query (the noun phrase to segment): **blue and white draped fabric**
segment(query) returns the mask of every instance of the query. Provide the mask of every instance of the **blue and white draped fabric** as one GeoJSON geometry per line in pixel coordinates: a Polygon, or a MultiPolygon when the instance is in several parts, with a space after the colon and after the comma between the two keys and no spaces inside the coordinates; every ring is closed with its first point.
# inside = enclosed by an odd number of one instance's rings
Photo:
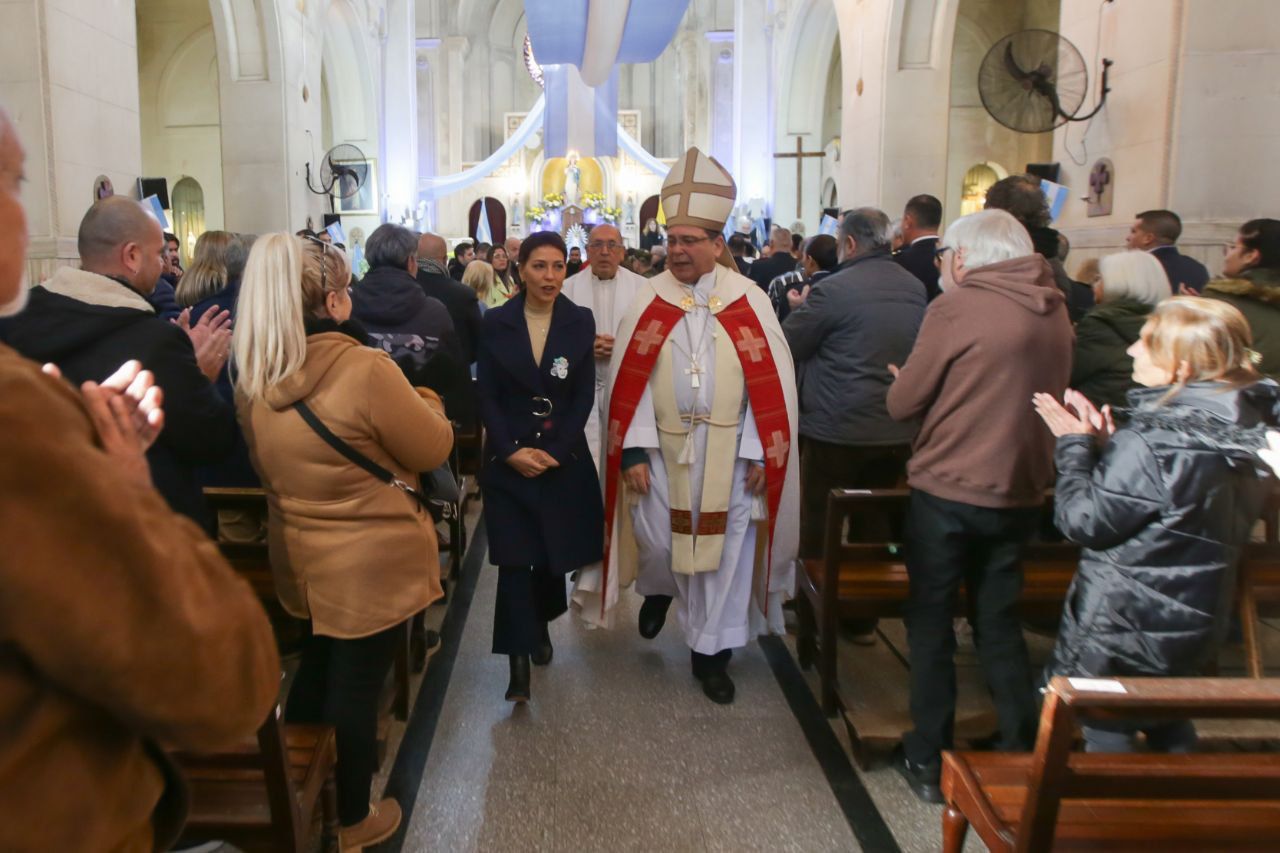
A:
{"type": "Polygon", "coordinates": [[[564,157],[572,150],[583,156],[618,156],[617,107],[618,63],[646,63],[655,60],[671,41],[687,9],[688,0],[524,0],[528,33],[536,56],[543,69],[547,100],[544,142],[547,157],[564,157]]]}
{"type": "Polygon", "coordinates": [[[493,238],[485,199],[481,198],[475,238],[478,243],[482,243],[493,244],[493,238]]]}
{"type": "Polygon", "coordinates": [[[542,65],[545,86],[546,112],[544,127],[544,146],[547,158],[564,157],[572,150],[583,156],[617,156],[618,148],[617,114],[618,92],[618,69],[614,68],[602,86],[593,88],[585,85],[577,68],[570,64],[542,65]]]}

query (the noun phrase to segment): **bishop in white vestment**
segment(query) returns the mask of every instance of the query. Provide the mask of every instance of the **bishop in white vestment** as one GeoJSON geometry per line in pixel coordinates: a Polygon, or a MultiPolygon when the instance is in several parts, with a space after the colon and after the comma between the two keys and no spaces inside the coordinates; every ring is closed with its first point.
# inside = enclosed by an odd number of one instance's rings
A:
{"type": "Polygon", "coordinates": [[[797,406],[793,364],[782,332],[765,294],[733,268],[721,233],[736,194],[731,177],[712,159],[693,148],[673,168],[662,193],[668,220],[668,272],[645,281],[618,333],[612,357],[605,434],[606,523],[609,534],[604,569],[580,572],[573,601],[587,622],[606,624],[621,587],[633,582],[646,600],[640,615],[640,632],[650,639],[660,631],[671,602],[692,657],[693,670],[709,699],[731,703],[735,690],[726,668],[732,652],[760,633],[783,631],[781,605],[792,589],[798,536],[797,406]]]}

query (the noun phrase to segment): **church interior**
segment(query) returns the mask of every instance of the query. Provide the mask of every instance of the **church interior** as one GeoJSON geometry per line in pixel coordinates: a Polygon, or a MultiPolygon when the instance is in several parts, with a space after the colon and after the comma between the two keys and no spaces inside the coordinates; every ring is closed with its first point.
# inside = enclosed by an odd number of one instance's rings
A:
{"type": "MultiPolygon", "coordinates": [[[[27,155],[21,201],[28,228],[23,282],[32,288],[82,261],[77,235],[89,206],[114,192],[154,208],[188,269],[205,232],[312,234],[343,245],[357,279],[369,269],[366,240],[386,222],[442,238],[449,249],[517,244],[549,230],[586,258],[595,228],[614,228],[629,255],[676,241],[663,193],[673,167],[695,147],[727,171],[736,194],[723,229],[763,249],[776,227],[804,241],[838,232],[847,211],[874,207],[898,221],[910,199],[927,193],[941,203],[941,228],[984,209],[989,188],[1012,175],[1042,179],[1067,274],[1124,250],[1141,211],[1174,210],[1182,222],[1177,247],[1218,279],[1242,223],[1272,214],[1279,192],[1280,7],[1272,0],[175,0],[15,0],[1,4],[0,100],[27,155]],[[1041,71],[1057,76],[1050,100],[1041,71]]],[[[923,801],[890,765],[913,713],[904,570],[895,544],[874,558],[854,545],[799,567],[782,633],[752,637],[732,658],[737,694],[731,705],[706,701],[679,628],[642,640],[645,597],[623,590],[611,628],[564,617],[549,624],[555,662],[535,670],[528,704],[499,701],[509,662],[489,648],[492,613],[503,606],[493,548],[507,534],[485,516],[481,427],[457,427],[452,467],[462,491],[437,527],[444,595],[418,620],[430,649],[400,648],[382,691],[372,799],[395,799],[404,818],[369,850],[593,851],[1105,849],[1273,849],[1280,838],[1280,680],[1265,677],[1280,664],[1280,558],[1274,497],[1258,526],[1211,681],[1224,691],[1127,686],[1139,719],[1193,714],[1201,746],[1227,756],[1188,772],[1190,756],[1142,753],[1132,765],[1072,752],[1074,713],[1084,720],[1114,682],[1045,687],[1034,764],[990,761],[997,716],[972,624],[956,613],[955,740],[974,763],[943,758],[941,803],[923,801]],[[864,588],[841,574],[842,559],[875,563],[864,588]]],[[[169,850],[354,849],[335,828],[331,782],[311,775],[314,750],[272,721],[231,758],[190,758],[193,825],[169,850]],[[261,788],[255,801],[238,792],[251,777],[261,788]]],[[[1033,670],[1046,665],[1079,546],[1060,540],[1037,546],[1022,627],[1033,670]]],[[[282,703],[297,675],[298,622],[277,604],[265,542],[221,546],[231,566],[250,581],[272,620],[283,660],[282,703]]],[[[218,512],[267,507],[266,498],[208,491],[218,512]]]]}

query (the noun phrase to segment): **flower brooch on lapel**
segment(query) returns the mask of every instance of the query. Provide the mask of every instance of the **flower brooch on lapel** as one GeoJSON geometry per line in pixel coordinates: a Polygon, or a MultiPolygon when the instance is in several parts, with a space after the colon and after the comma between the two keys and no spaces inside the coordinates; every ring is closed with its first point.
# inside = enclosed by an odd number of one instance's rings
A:
{"type": "Polygon", "coordinates": [[[562,380],[567,378],[568,374],[568,361],[566,357],[561,356],[554,359],[550,372],[552,376],[562,380]]]}

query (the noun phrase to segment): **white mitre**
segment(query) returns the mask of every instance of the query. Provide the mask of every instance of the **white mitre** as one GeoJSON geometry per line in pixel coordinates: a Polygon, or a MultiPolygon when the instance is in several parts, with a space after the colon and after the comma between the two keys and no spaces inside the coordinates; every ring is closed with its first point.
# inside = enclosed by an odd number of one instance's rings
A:
{"type": "Polygon", "coordinates": [[[691,226],[712,231],[721,231],[732,214],[736,202],[737,190],[734,180],[719,162],[695,147],[688,150],[672,167],[661,189],[661,200],[667,226],[691,226]]]}

